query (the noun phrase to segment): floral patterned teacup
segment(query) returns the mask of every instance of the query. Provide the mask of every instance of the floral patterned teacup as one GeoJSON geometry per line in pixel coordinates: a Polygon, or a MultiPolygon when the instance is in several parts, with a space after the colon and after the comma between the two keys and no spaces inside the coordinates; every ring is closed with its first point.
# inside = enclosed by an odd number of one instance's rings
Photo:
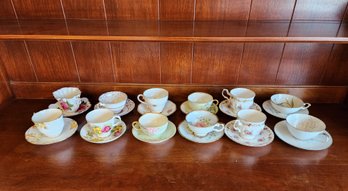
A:
{"type": "Polygon", "coordinates": [[[238,118],[235,122],[233,128],[238,131],[241,137],[245,139],[253,139],[258,135],[259,135],[265,126],[265,122],[267,118],[265,114],[259,111],[252,109],[244,109],[246,110],[242,110],[237,113],[237,118],[238,118]]]}
{"type": "Polygon", "coordinates": [[[235,112],[236,110],[236,112],[242,109],[248,109],[252,106],[254,102],[254,98],[256,95],[252,90],[245,88],[235,88],[229,91],[227,90],[229,89],[223,89],[222,94],[223,97],[228,100],[232,107],[235,112]]]}
{"type": "Polygon", "coordinates": [[[151,137],[155,137],[159,136],[165,132],[168,126],[168,118],[165,116],[161,114],[153,113],[146,113],[139,118],[139,121],[136,121],[132,123],[133,128],[140,130],[145,134],[151,137]]]}
{"type": "Polygon", "coordinates": [[[219,101],[215,99],[212,98],[214,97],[210,95],[210,94],[202,92],[193,92],[195,93],[191,93],[188,97],[188,101],[189,105],[192,110],[207,110],[212,106],[210,105],[214,104],[218,105],[219,101]]]}
{"type": "Polygon", "coordinates": [[[35,125],[34,125],[40,132],[46,136],[51,138],[59,136],[62,133],[64,125],[64,121],[62,113],[63,112],[59,109],[45,109],[33,114],[32,119],[32,120],[35,125]]]}
{"type": "Polygon", "coordinates": [[[71,112],[75,112],[78,110],[81,103],[81,97],[80,99],[81,93],[81,92],[78,88],[74,87],[64,87],[62,88],[57,90],[53,92],[54,99],[55,98],[58,102],[58,106],[61,110],[71,112]]]}
{"type": "Polygon", "coordinates": [[[224,128],[224,124],[220,123],[218,123],[218,117],[210,112],[208,111],[203,110],[199,110],[197,111],[193,111],[186,115],[186,120],[190,129],[192,130],[195,135],[199,137],[203,137],[207,135],[209,133],[213,131],[219,132],[223,130],[224,128]]]}
{"type": "Polygon", "coordinates": [[[108,109],[97,109],[92,111],[91,111],[86,115],[86,119],[88,124],[91,131],[99,137],[103,138],[104,137],[108,137],[111,133],[113,128],[118,125],[122,122],[120,117],[118,116],[114,116],[114,112],[108,109]]]}
{"type": "Polygon", "coordinates": [[[112,92],[107,92],[103,94],[99,97],[99,102],[100,106],[111,110],[116,113],[120,113],[126,104],[128,98],[127,94],[124,93],[119,91],[110,91],[112,92]]]}

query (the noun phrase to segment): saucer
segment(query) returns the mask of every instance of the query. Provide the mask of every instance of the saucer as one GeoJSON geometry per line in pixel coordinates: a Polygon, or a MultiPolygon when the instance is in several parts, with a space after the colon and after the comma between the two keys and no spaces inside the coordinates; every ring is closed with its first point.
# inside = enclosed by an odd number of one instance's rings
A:
{"type": "Polygon", "coordinates": [[[244,139],[240,136],[239,132],[233,129],[233,126],[235,122],[235,120],[231,120],[233,121],[228,122],[225,127],[225,132],[226,136],[235,142],[242,145],[252,147],[262,147],[267,145],[271,143],[274,139],[274,134],[272,130],[267,126],[264,127],[260,134],[253,139],[250,140],[244,139]]]}
{"type": "MultiPolygon", "coordinates": [[[[268,113],[274,116],[279,118],[286,119],[286,118],[289,114],[285,114],[278,111],[273,108],[271,104],[271,100],[266,100],[268,101],[263,102],[262,107],[263,105],[264,110],[268,113]]],[[[308,109],[303,109],[305,110],[299,110],[298,112],[292,113],[291,114],[296,114],[294,113],[299,114],[297,113],[305,114],[309,114],[309,113],[308,109]]]]}
{"type": "Polygon", "coordinates": [[[218,140],[224,135],[224,131],[218,132],[213,131],[213,132],[208,133],[206,136],[202,137],[195,136],[193,132],[189,128],[187,123],[185,119],[183,122],[181,122],[178,128],[179,134],[184,138],[190,141],[198,143],[209,143],[214,142],[218,140]]]}
{"type": "Polygon", "coordinates": [[[174,136],[176,132],[176,128],[175,124],[170,121],[168,122],[168,126],[165,132],[159,136],[155,137],[152,137],[145,134],[140,130],[137,129],[133,127],[132,129],[132,133],[135,138],[141,141],[148,143],[157,144],[157,143],[161,143],[168,140],[174,136]]]}
{"type": "MultiPolygon", "coordinates": [[[[83,97],[85,98],[81,98],[81,102],[80,106],[76,112],[71,112],[62,110],[63,112],[63,116],[67,117],[74,116],[81,114],[88,110],[91,106],[91,104],[88,99],[88,98],[83,97]]],[[[48,108],[53,109],[60,109],[57,104],[57,103],[53,104],[50,104],[48,108]]]]}
{"type": "MultiPolygon", "coordinates": [[[[168,116],[172,114],[176,111],[176,107],[175,103],[171,102],[173,101],[168,100],[162,112],[160,113],[166,116],[168,116]]],[[[140,105],[139,103],[137,110],[140,114],[151,113],[151,111],[145,104],[141,103],[140,105]]]]}
{"type": "MultiPolygon", "coordinates": [[[[186,100],[185,102],[181,104],[180,108],[183,113],[187,114],[193,111],[190,107],[189,104],[188,100],[187,102],[186,100]]],[[[213,104],[212,104],[210,108],[209,107],[208,111],[214,114],[216,114],[218,112],[218,108],[217,105],[213,104]]]]}
{"type": "Polygon", "coordinates": [[[112,142],[122,136],[126,131],[126,125],[122,120],[121,125],[116,126],[112,131],[111,135],[101,138],[103,137],[98,137],[89,130],[88,125],[89,124],[86,124],[81,128],[80,133],[81,138],[88,142],[93,143],[99,144],[112,142]]]}
{"type": "Polygon", "coordinates": [[[326,131],[323,133],[312,139],[308,140],[301,140],[297,139],[291,135],[287,128],[285,119],[282,121],[277,123],[275,126],[274,130],[276,135],[283,141],[295,147],[306,150],[322,150],[326,149],[332,145],[333,141],[333,140],[330,134],[326,131]]]}
{"type": "MultiPolygon", "coordinates": [[[[123,116],[129,113],[135,108],[135,104],[131,99],[127,99],[126,103],[123,109],[118,113],[113,112],[119,116],[123,116]]],[[[101,106],[100,107],[100,103],[97,103],[94,107],[94,109],[105,108],[101,106]]]]}
{"type": "Polygon", "coordinates": [[[33,126],[28,129],[25,134],[25,139],[30,143],[37,145],[47,145],[60,142],[65,140],[70,137],[76,132],[78,125],[76,121],[72,119],[68,118],[64,118],[64,127],[62,132],[58,137],[52,138],[48,137],[43,134],[33,126]]]}
{"type": "MultiPolygon", "coordinates": [[[[237,117],[238,110],[236,113],[234,110],[230,105],[229,103],[228,105],[228,100],[226,100],[222,101],[219,105],[219,109],[224,113],[227,115],[234,117],[237,117]]],[[[256,103],[254,102],[250,109],[254,109],[262,112],[262,110],[260,106],[256,103]]]]}

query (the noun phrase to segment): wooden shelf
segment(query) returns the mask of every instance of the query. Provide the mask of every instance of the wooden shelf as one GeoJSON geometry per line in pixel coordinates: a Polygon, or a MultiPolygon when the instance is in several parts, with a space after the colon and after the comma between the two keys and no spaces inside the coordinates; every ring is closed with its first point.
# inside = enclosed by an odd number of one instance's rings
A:
{"type": "Polygon", "coordinates": [[[299,43],[303,42],[310,43],[339,43],[348,44],[347,25],[338,21],[298,21],[294,22],[276,21],[226,21],[222,22],[218,21],[196,22],[168,22],[146,21],[112,21],[90,20],[21,20],[19,21],[11,20],[0,21],[0,40],[82,40],[105,41],[144,41],[187,42],[290,42],[299,43]]]}

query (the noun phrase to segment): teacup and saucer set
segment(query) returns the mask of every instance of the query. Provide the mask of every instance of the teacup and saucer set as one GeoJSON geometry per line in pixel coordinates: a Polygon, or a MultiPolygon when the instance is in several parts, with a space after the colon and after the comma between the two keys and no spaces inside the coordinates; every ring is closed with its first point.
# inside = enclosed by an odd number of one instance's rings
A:
{"type": "Polygon", "coordinates": [[[176,128],[175,124],[168,120],[167,116],[157,113],[146,113],[140,117],[138,121],[134,121],[132,124],[132,133],[135,138],[143,142],[154,144],[165,142],[174,136],[176,132],[176,128]]]}
{"type": "Polygon", "coordinates": [[[323,150],[328,148],[333,144],[333,140],[330,134],[325,130],[326,126],[324,122],[317,118],[313,116],[305,114],[291,114],[286,117],[286,119],[276,124],[274,130],[277,136],[283,141],[295,147],[306,150],[323,150]]]}
{"type": "Polygon", "coordinates": [[[121,120],[120,116],[114,115],[113,110],[101,108],[103,109],[96,109],[90,112],[86,115],[86,119],[87,123],[81,128],[80,133],[81,138],[91,143],[95,143],[99,144],[112,142],[122,136],[126,131],[126,124],[121,120]]]}
{"type": "Polygon", "coordinates": [[[237,120],[230,121],[226,124],[225,131],[226,136],[235,142],[242,145],[252,147],[260,147],[265,146],[271,143],[274,139],[274,133],[270,128],[265,125],[265,122],[267,118],[265,114],[259,111],[252,109],[246,109],[244,110],[240,110],[237,114],[237,120]]]}
{"type": "Polygon", "coordinates": [[[25,133],[25,139],[30,143],[37,145],[47,145],[60,142],[65,140],[73,135],[76,131],[78,127],[77,122],[72,119],[68,118],[63,118],[63,112],[59,109],[45,109],[33,114],[32,119],[34,125],[28,129],[25,133]]]}
{"type": "Polygon", "coordinates": [[[275,94],[273,95],[272,95],[270,100],[265,101],[262,105],[266,112],[276,117],[284,119],[290,114],[300,113],[303,114],[309,114],[308,108],[312,105],[309,103],[305,103],[299,98],[295,96],[288,94],[275,94]]]}
{"type": "Polygon", "coordinates": [[[48,108],[54,109],[61,109],[63,112],[63,116],[67,117],[71,116],[75,116],[80,114],[86,111],[91,107],[91,103],[89,101],[86,97],[80,98],[81,94],[81,92],[78,88],[74,87],[63,87],[53,92],[53,96],[58,101],[54,104],[50,104],[48,108]]]}
{"type": "Polygon", "coordinates": [[[175,103],[174,103],[168,99],[169,95],[168,91],[164,89],[160,88],[151,88],[144,91],[143,94],[138,94],[137,98],[140,103],[138,106],[137,110],[140,114],[153,113],[159,113],[168,116],[172,114],[176,111],[176,107],[175,103]]]}
{"type": "Polygon", "coordinates": [[[104,93],[98,98],[99,102],[94,107],[94,109],[99,109],[104,108],[112,110],[114,113],[115,114],[119,116],[123,116],[131,112],[135,107],[135,103],[130,99],[129,100],[127,94],[124,93],[119,91],[111,91],[109,92],[104,93]]]}
{"type": "Polygon", "coordinates": [[[215,114],[218,112],[218,108],[217,106],[219,102],[218,100],[212,98],[214,97],[210,95],[210,94],[202,92],[195,92],[193,93],[192,93],[188,96],[188,100],[181,104],[180,108],[183,113],[187,114],[193,111],[198,110],[205,110],[215,114]]]}
{"type": "Polygon", "coordinates": [[[190,141],[198,143],[209,143],[214,142],[220,139],[224,134],[224,124],[218,122],[218,117],[214,114],[208,111],[202,110],[195,110],[197,111],[193,111],[186,115],[185,120],[181,122],[178,128],[179,134],[184,138],[190,141]]]}
{"type": "Polygon", "coordinates": [[[255,104],[254,99],[256,95],[252,90],[245,88],[235,88],[229,91],[228,89],[223,89],[222,94],[222,96],[226,99],[219,104],[219,109],[225,114],[233,117],[237,117],[238,110],[239,111],[243,109],[253,109],[258,111],[262,111],[260,106],[256,103],[255,104]]]}

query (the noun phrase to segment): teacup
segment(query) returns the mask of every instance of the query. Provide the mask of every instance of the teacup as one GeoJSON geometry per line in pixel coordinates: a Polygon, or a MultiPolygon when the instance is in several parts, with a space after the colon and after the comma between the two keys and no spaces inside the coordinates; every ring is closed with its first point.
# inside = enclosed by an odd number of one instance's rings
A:
{"type": "Polygon", "coordinates": [[[117,113],[121,112],[125,105],[128,99],[127,94],[124,93],[119,91],[111,91],[103,94],[99,97],[99,104],[100,106],[111,110],[116,113],[117,113]]]}
{"type": "Polygon", "coordinates": [[[167,90],[160,88],[150,88],[152,89],[147,89],[147,90],[142,93],[144,94],[139,94],[137,97],[138,101],[146,105],[151,111],[152,112],[157,113],[161,113],[163,110],[168,100],[168,98],[169,94],[167,90]]]}
{"type": "Polygon", "coordinates": [[[213,99],[213,96],[209,95],[211,94],[200,92],[193,92],[195,93],[191,93],[188,97],[188,99],[189,107],[193,110],[207,110],[212,106],[210,105],[214,104],[218,105],[219,101],[217,99],[213,99]]]}
{"type": "Polygon", "coordinates": [[[64,121],[62,113],[63,112],[59,109],[45,109],[33,114],[32,119],[33,123],[34,123],[36,128],[43,134],[48,137],[53,138],[58,136],[62,133],[64,126],[64,121]]]}
{"type": "Polygon", "coordinates": [[[81,92],[78,88],[74,87],[63,87],[53,92],[54,99],[55,98],[58,102],[58,107],[64,111],[75,112],[77,111],[81,103],[81,98],[80,100],[81,92]]]}
{"type": "Polygon", "coordinates": [[[234,129],[238,131],[241,137],[245,139],[253,139],[258,135],[259,135],[265,126],[265,122],[267,118],[265,114],[259,111],[251,109],[243,109],[245,110],[240,110],[237,114],[237,119],[234,124],[234,129]]]}
{"type": "Polygon", "coordinates": [[[312,105],[309,103],[305,103],[299,98],[295,96],[287,94],[275,94],[271,96],[271,104],[273,108],[282,113],[287,114],[294,113],[300,110],[309,108],[312,105]]]}
{"type": "Polygon", "coordinates": [[[90,111],[86,116],[86,120],[90,129],[93,133],[99,137],[103,138],[104,137],[110,136],[111,133],[113,128],[122,122],[120,117],[115,115],[114,115],[113,111],[112,111],[108,109],[95,109],[97,110],[90,111]]]}
{"type": "Polygon", "coordinates": [[[165,116],[161,114],[153,113],[149,113],[142,115],[139,119],[139,121],[136,121],[132,123],[133,128],[135,128],[138,130],[140,130],[145,134],[151,137],[154,137],[159,136],[165,132],[168,126],[168,118],[165,116]]]}
{"type": "Polygon", "coordinates": [[[229,89],[223,89],[222,94],[223,97],[228,100],[232,107],[235,111],[238,111],[242,109],[249,109],[253,105],[256,94],[252,90],[245,88],[235,88],[229,91],[227,90],[229,89]]]}
{"type": "Polygon", "coordinates": [[[193,111],[186,115],[186,122],[188,123],[188,127],[193,131],[195,135],[199,137],[203,137],[207,135],[209,133],[215,131],[215,132],[219,132],[223,130],[224,128],[224,124],[220,123],[218,123],[218,117],[210,112],[203,110],[196,110],[198,111],[193,111]]]}
{"type": "Polygon", "coordinates": [[[326,127],[325,123],[316,117],[305,114],[292,114],[286,117],[287,124],[287,127],[290,133],[296,138],[302,140],[306,140],[311,139],[317,136],[325,131],[326,127]]]}

